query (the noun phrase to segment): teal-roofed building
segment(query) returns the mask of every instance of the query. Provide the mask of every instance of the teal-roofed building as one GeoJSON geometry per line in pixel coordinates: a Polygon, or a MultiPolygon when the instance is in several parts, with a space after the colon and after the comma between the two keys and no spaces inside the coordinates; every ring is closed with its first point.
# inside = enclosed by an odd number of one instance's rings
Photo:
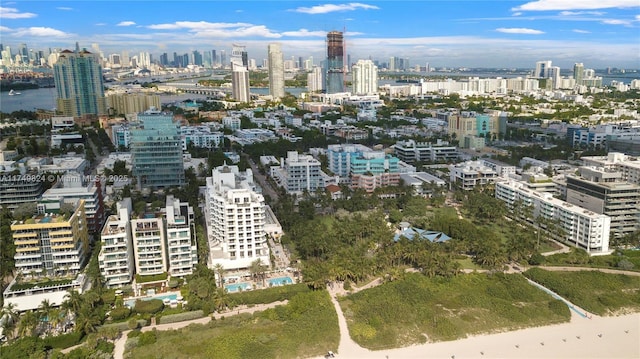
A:
{"type": "Polygon", "coordinates": [[[368,192],[372,192],[377,188],[387,186],[397,186],[400,182],[399,159],[391,155],[386,154],[383,152],[366,152],[362,153],[351,153],[350,164],[351,187],[363,189],[368,192]]]}
{"type": "Polygon", "coordinates": [[[138,188],[162,188],[185,185],[185,175],[182,154],[182,142],[177,123],[173,121],[173,114],[169,112],[162,112],[153,108],[138,115],[139,125],[131,130],[131,139],[130,143],[133,167],[132,172],[137,181],[138,188]]]}

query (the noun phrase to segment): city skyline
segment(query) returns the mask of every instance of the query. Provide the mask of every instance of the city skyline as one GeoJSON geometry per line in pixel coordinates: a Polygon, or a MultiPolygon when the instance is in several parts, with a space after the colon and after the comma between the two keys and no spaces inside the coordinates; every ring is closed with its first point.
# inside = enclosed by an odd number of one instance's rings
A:
{"type": "Polygon", "coordinates": [[[34,49],[73,48],[76,42],[87,48],[96,42],[105,54],[126,50],[130,52],[147,51],[157,56],[164,52],[188,52],[199,49],[229,50],[234,42],[245,45],[250,58],[266,59],[268,43],[280,42],[284,56],[312,56],[317,60],[326,58],[326,34],[331,31],[345,31],[346,51],[353,61],[370,58],[386,61],[392,56],[408,57],[410,64],[455,67],[532,67],[536,61],[548,60],[565,69],[579,61],[592,68],[616,67],[621,68],[640,68],[640,3],[636,0],[579,1],[559,0],[530,1],[400,1],[332,2],[288,1],[266,2],[247,1],[227,2],[201,1],[172,2],[166,1],[97,2],[29,1],[6,2],[0,9],[2,44],[16,49],[21,42],[34,49]]]}

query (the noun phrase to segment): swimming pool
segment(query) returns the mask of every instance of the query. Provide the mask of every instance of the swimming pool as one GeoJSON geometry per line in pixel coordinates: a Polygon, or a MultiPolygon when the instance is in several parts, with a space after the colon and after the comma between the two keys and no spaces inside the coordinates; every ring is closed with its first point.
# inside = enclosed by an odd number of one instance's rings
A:
{"type": "Polygon", "coordinates": [[[236,292],[240,290],[247,290],[251,288],[251,285],[248,283],[237,283],[235,284],[229,284],[224,286],[227,291],[232,292],[236,292]]]}
{"type": "MultiPolygon", "coordinates": [[[[150,297],[142,298],[140,299],[146,301],[154,299],[158,299],[163,301],[168,300],[170,301],[177,300],[178,294],[176,293],[172,293],[174,294],[169,294],[165,295],[150,297]]],[[[125,301],[125,305],[130,306],[128,307],[133,308],[135,305],[136,300],[135,299],[133,300],[129,300],[125,301]]]]}
{"type": "Polygon", "coordinates": [[[267,283],[268,281],[270,287],[273,286],[277,286],[291,284],[293,283],[293,280],[289,277],[279,277],[275,278],[272,278],[267,280],[267,283]]]}

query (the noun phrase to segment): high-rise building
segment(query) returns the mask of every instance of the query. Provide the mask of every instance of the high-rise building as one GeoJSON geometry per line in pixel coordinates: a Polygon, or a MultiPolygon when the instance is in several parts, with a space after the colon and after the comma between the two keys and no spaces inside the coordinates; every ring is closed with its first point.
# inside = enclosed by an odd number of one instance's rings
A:
{"type": "Polygon", "coordinates": [[[220,64],[222,68],[224,68],[226,67],[226,63],[227,59],[226,52],[225,50],[221,50],[220,53],[220,64]]]}
{"type": "Polygon", "coordinates": [[[131,198],[125,198],[117,204],[117,214],[109,216],[101,232],[101,247],[98,259],[100,271],[105,280],[107,287],[115,287],[131,283],[134,274],[135,262],[133,252],[132,236],[130,220],[132,209],[131,198]]]}
{"type": "Polygon", "coordinates": [[[195,50],[193,52],[193,60],[192,62],[194,65],[201,66],[203,65],[203,57],[201,53],[199,51],[195,50]]]}
{"type": "Polygon", "coordinates": [[[166,199],[166,230],[169,273],[172,277],[183,277],[193,273],[193,269],[197,263],[197,246],[195,238],[195,221],[193,208],[187,203],[175,198],[170,194],[166,199]]]}
{"type": "Polygon", "coordinates": [[[137,185],[141,188],[160,188],[172,186],[182,186],[185,182],[185,177],[182,154],[182,142],[179,132],[179,127],[173,120],[173,114],[169,112],[162,112],[153,108],[138,115],[139,126],[131,130],[131,148],[133,169],[132,173],[137,181],[137,185]]]}
{"type": "Polygon", "coordinates": [[[566,174],[566,198],[567,202],[584,208],[591,211],[611,217],[610,231],[617,236],[624,236],[637,231],[640,227],[639,219],[640,215],[640,186],[626,181],[621,171],[616,171],[599,167],[589,167],[585,166],[579,168],[579,174],[566,174]]]}
{"type": "Polygon", "coordinates": [[[30,275],[36,277],[48,277],[75,276],[79,273],[89,251],[89,240],[83,200],[79,200],[74,206],[72,213],[42,213],[25,221],[15,222],[11,225],[12,236],[15,247],[15,264],[16,272],[25,275],[30,275]]]}
{"type": "Polygon", "coordinates": [[[143,276],[163,274],[168,270],[167,261],[166,236],[163,220],[160,216],[153,218],[140,218],[131,220],[132,240],[134,251],[134,259],[137,274],[143,276]]]}
{"type": "Polygon", "coordinates": [[[353,93],[357,95],[363,95],[376,94],[378,91],[378,69],[371,60],[359,60],[352,68],[352,79],[353,93]]]}
{"type": "Polygon", "coordinates": [[[212,67],[216,67],[218,65],[218,61],[217,54],[216,50],[212,50],[211,52],[212,62],[212,67]]]}
{"type": "Polygon", "coordinates": [[[165,66],[167,66],[169,63],[168,59],[168,55],[165,51],[160,57],[160,65],[165,66]]]}
{"type": "Polygon", "coordinates": [[[212,176],[207,178],[205,214],[210,252],[208,265],[211,269],[217,264],[221,264],[225,270],[246,268],[250,267],[252,262],[260,260],[264,266],[270,264],[270,256],[265,229],[265,208],[264,197],[256,192],[251,169],[242,174],[237,167],[224,165],[213,169],[212,176]]]}
{"type": "Polygon", "coordinates": [[[309,92],[321,92],[324,88],[323,73],[322,68],[318,66],[314,66],[311,71],[307,76],[307,87],[309,92]]]}
{"type": "Polygon", "coordinates": [[[122,58],[122,63],[123,67],[129,67],[130,65],[130,57],[128,51],[122,51],[122,55],[121,60],[122,58]]]}
{"type": "Polygon", "coordinates": [[[249,72],[245,66],[232,63],[232,95],[234,99],[240,102],[249,102],[250,100],[249,76],[249,72]]]}
{"type": "Polygon", "coordinates": [[[344,92],[344,44],[343,33],[338,31],[332,31],[327,34],[327,54],[326,71],[327,75],[326,80],[327,83],[326,88],[327,94],[344,92]]]}
{"type": "Polygon", "coordinates": [[[552,61],[538,61],[537,63],[536,61],[536,66],[535,71],[533,75],[534,78],[548,78],[549,76],[549,69],[550,69],[552,65],[552,61]]]}
{"type": "Polygon", "coordinates": [[[268,52],[269,60],[268,58],[269,80],[269,89],[270,95],[274,98],[280,98],[284,97],[285,93],[284,68],[283,57],[280,44],[268,44],[268,52]]]}
{"type": "Polygon", "coordinates": [[[246,50],[246,46],[237,44],[233,44],[232,46],[231,63],[232,69],[237,66],[235,65],[245,67],[243,68],[248,69],[248,55],[246,50]]]}
{"type": "Polygon", "coordinates": [[[69,50],[64,50],[60,55],[57,61],[54,65],[54,79],[57,92],[57,103],[58,111],[60,111],[66,116],[101,115],[107,113],[106,98],[104,92],[104,86],[101,66],[98,58],[93,54],[85,50],[78,52],[73,52],[69,50]]]}
{"type": "Polygon", "coordinates": [[[580,86],[583,82],[584,76],[584,64],[582,63],[575,63],[573,69],[573,77],[575,81],[576,85],[580,86]]]}

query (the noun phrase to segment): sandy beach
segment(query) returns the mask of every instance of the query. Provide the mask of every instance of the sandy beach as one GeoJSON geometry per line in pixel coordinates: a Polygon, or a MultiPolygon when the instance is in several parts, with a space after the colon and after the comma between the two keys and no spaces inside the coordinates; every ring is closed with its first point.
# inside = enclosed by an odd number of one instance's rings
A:
{"type": "Polygon", "coordinates": [[[390,350],[370,351],[361,348],[352,352],[348,349],[342,353],[336,353],[336,358],[380,358],[384,359],[443,358],[459,359],[466,358],[528,358],[532,359],[545,358],[616,358],[635,359],[640,358],[640,313],[615,317],[602,317],[592,316],[590,320],[574,313],[570,322],[562,324],[487,335],[482,335],[454,341],[431,343],[390,350]]]}

